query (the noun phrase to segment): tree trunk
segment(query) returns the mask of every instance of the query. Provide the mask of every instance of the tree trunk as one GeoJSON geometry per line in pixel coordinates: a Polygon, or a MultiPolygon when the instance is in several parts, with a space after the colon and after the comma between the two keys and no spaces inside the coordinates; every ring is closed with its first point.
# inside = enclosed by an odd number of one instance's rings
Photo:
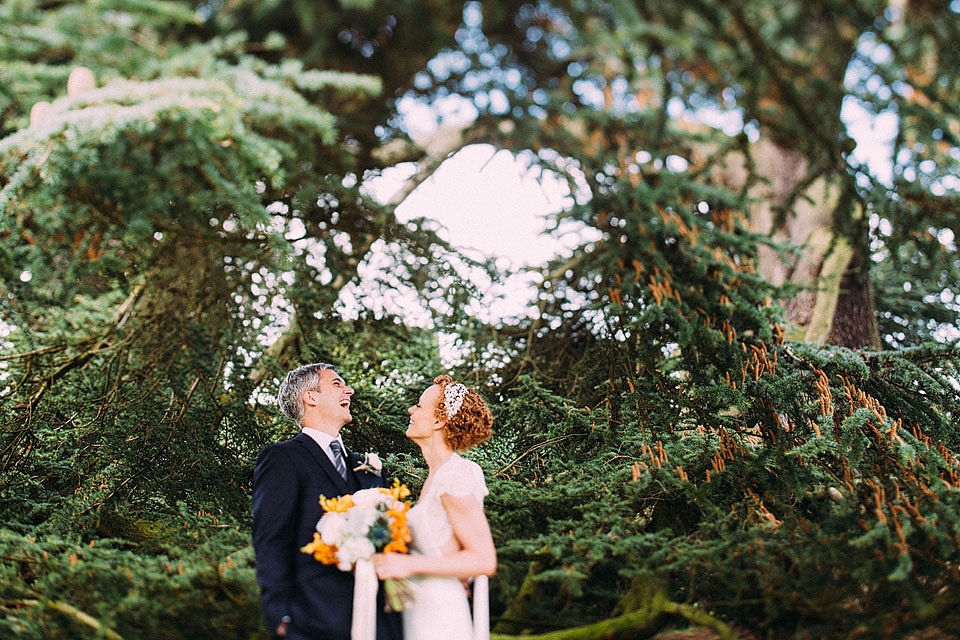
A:
{"type": "MultiPolygon", "coordinates": [[[[842,187],[821,177],[810,180],[807,160],[799,152],[762,137],[749,148],[750,160],[759,179],[747,191],[751,203],[748,207],[749,220],[754,230],[770,236],[774,241],[801,248],[799,257],[787,257],[766,246],[759,246],[758,272],[773,285],[797,285],[804,289],[783,302],[789,324],[788,338],[804,342],[836,344],[852,348],[880,346],[869,279],[863,264],[861,248],[851,246],[846,237],[835,234],[833,230],[834,214],[841,204],[842,187]]],[[[741,190],[749,179],[746,157],[733,155],[721,171],[719,179],[729,189],[741,190]]]]}
{"type": "Polygon", "coordinates": [[[873,295],[870,280],[865,268],[865,261],[862,250],[854,250],[839,285],[839,294],[827,343],[854,348],[865,346],[880,349],[880,340],[874,307],[873,295]]]}

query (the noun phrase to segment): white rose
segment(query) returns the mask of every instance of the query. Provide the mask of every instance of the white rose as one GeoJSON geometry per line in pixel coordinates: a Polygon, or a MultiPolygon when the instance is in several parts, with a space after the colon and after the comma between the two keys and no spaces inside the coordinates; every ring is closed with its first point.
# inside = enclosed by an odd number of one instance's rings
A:
{"type": "Polygon", "coordinates": [[[351,537],[366,537],[368,530],[376,520],[379,514],[373,505],[364,505],[363,507],[355,506],[347,516],[344,528],[344,535],[351,537]]]}
{"type": "Polygon", "coordinates": [[[378,455],[374,452],[370,452],[365,454],[365,464],[369,466],[375,473],[379,473],[383,469],[383,464],[378,455]]]}
{"type": "Polygon", "coordinates": [[[356,471],[360,471],[360,470],[369,472],[379,477],[383,468],[383,464],[378,455],[373,452],[365,452],[363,462],[352,470],[356,471]]]}
{"type": "Polygon", "coordinates": [[[353,494],[353,498],[354,508],[364,508],[376,505],[380,500],[383,495],[377,488],[359,490],[353,494]]]}
{"type": "Polygon", "coordinates": [[[348,571],[357,560],[370,558],[375,553],[375,549],[372,543],[364,537],[349,537],[338,549],[338,568],[344,571],[348,571]]]}
{"type": "Polygon", "coordinates": [[[337,512],[328,512],[322,516],[316,527],[321,536],[322,541],[327,545],[338,546],[342,540],[346,524],[346,520],[342,514],[337,512]]]}

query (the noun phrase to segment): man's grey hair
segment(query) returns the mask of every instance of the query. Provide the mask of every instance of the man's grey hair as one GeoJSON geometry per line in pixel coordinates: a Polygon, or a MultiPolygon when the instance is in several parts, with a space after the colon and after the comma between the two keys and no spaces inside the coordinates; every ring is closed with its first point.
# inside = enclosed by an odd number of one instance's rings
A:
{"type": "Polygon", "coordinates": [[[334,369],[333,365],[325,363],[314,363],[301,366],[289,372],[278,390],[277,400],[280,410],[287,416],[300,424],[304,411],[303,395],[306,391],[318,389],[320,380],[319,374],[321,371],[334,369]]]}

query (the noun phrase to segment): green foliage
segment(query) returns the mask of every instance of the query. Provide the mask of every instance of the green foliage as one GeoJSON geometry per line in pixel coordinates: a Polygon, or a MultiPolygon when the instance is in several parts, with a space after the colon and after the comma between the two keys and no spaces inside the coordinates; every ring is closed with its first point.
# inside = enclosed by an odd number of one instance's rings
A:
{"type": "MultiPolygon", "coordinates": [[[[26,638],[263,637],[248,539],[251,467],[258,449],[293,432],[272,401],[285,370],[304,361],[332,361],[357,391],[348,437],[354,449],[381,452],[392,473],[416,490],[427,476],[421,456],[404,437],[407,408],[443,365],[436,331],[452,336],[463,359],[454,373],[483,392],[495,410],[495,438],[467,454],[485,468],[491,493],[486,503],[501,562],[492,593],[494,622],[514,635],[598,623],[570,633],[653,633],[677,617],[722,629],[718,618],[764,637],[893,637],[934,624],[945,633],[960,629],[960,441],[957,432],[960,345],[942,339],[957,327],[956,180],[958,156],[956,22],[953,8],[918,2],[896,11],[886,3],[557,2],[552,4],[334,1],[190,3],[137,0],[88,3],[7,2],[0,5],[0,364],[0,557],[0,630],[26,638]],[[533,317],[491,326],[473,316],[481,279],[499,277],[492,265],[460,257],[423,218],[403,224],[366,189],[384,168],[381,146],[405,142],[397,109],[404,99],[430,103],[454,95],[471,100],[479,114],[463,138],[512,150],[571,184],[571,205],[555,219],[557,233],[571,223],[592,229],[596,237],[544,266],[533,317]],[[822,183],[832,194],[825,229],[861,253],[885,350],[855,350],[787,340],[784,302],[799,293],[760,272],[765,255],[797,268],[809,237],[788,245],[750,224],[751,186],[763,181],[757,139],[792,149],[801,186],[822,183]],[[854,155],[840,111],[845,102],[898,119],[889,179],[854,155]],[[92,69],[99,87],[64,97],[65,82],[79,64],[92,69]],[[725,133],[677,117],[706,109],[726,114],[725,133]],[[51,105],[31,123],[31,107],[42,99],[51,105]],[[744,175],[739,188],[723,178],[732,170],[744,175]]],[[[780,224],[812,205],[799,186],[770,217],[780,224]]]]}
{"type": "Polygon", "coordinates": [[[0,529],[0,553],[4,558],[1,591],[6,615],[0,626],[5,635],[21,638],[47,639],[110,636],[110,630],[126,639],[137,638],[233,637],[240,638],[267,637],[259,625],[259,595],[254,578],[253,557],[246,530],[233,525],[217,524],[205,513],[182,522],[181,532],[166,536],[165,544],[156,543],[148,552],[133,550],[127,541],[101,537],[87,544],[76,537],[26,536],[0,529]],[[202,540],[183,545],[186,530],[199,534],[202,540]]]}
{"type": "MultiPolygon", "coordinates": [[[[490,504],[499,548],[503,556],[538,557],[547,567],[537,577],[546,583],[534,612],[562,625],[602,617],[617,604],[629,579],[655,575],[680,599],[691,599],[743,623],[786,634],[799,625],[820,637],[841,637],[859,626],[862,633],[900,628],[904,607],[921,608],[958,589],[950,565],[957,556],[960,537],[958,475],[955,436],[946,434],[955,411],[937,416],[937,400],[923,401],[913,394],[910,405],[887,405],[895,419],[875,412],[876,403],[856,386],[877,389],[889,385],[888,372],[876,359],[865,360],[842,351],[823,362],[811,362],[786,347],[778,350],[790,372],[765,373],[750,385],[754,400],[738,416],[698,413],[695,421],[650,422],[647,413],[623,410],[614,422],[607,410],[587,412],[526,382],[508,402],[513,413],[498,414],[498,423],[510,425],[488,449],[493,456],[490,504]],[[822,415],[813,373],[821,363],[832,381],[829,415],[822,415]],[[912,412],[926,409],[923,429],[902,427],[912,412]],[[812,391],[796,397],[798,382],[812,391]]],[[[642,406],[639,392],[621,397],[621,407],[642,406]]],[[[956,362],[956,347],[938,349],[939,359],[956,362]]],[[[937,375],[941,367],[919,367],[937,375]]]]}

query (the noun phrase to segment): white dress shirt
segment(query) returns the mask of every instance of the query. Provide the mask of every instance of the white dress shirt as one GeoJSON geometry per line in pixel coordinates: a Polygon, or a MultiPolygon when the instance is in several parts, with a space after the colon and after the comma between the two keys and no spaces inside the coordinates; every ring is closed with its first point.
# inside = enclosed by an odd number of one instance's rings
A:
{"type": "Polygon", "coordinates": [[[347,465],[349,473],[349,464],[346,457],[347,453],[339,434],[335,437],[327,433],[311,428],[303,427],[302,432],[309,436],[319,445],[336,469],[336,463],[334,460],[333,454],[330,448],[330,443],[336,440],[340,445],[345,465],[347,465]]]}

